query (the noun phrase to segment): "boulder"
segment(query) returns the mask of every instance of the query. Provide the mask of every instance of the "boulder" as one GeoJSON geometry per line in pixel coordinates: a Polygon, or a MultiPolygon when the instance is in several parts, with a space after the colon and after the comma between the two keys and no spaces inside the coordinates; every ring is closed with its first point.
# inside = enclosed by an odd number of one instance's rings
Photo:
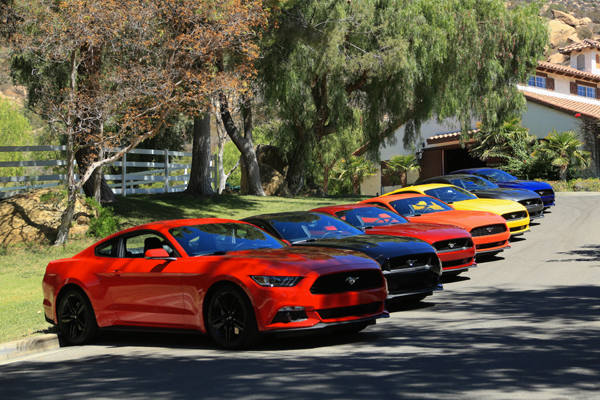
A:
{"type": "MultiPolygon", "coordinates": [[[[66,205],[66,200],[51,196],[52,190],[48,189],[38,189],[27,193],[19,194],[7,199],[0,201],[0,245],[10,245],[25,242],[53,242],[56,237],[61,220],[62,213],[66,205]]],[[[79,196],[77,201],[73,220],[74,224],[70,230],[69,237],[86,234],[90,218],[95,215],[93,208],[86,204],[84,196],[79,196]]]]}
{"type": "Polygon", "coordinates": [[[565,46],[568,42],[568,37],[577,37],[577,33],[576,29],[568,25],[561,21],[557,20],[549,20],[550,36],[550,44],[552,48],[556,48],[565,46]]]}
{"type": "Polygon", "coordinates": [[[284,155],[281,149],[275,146],[269,145],[261,144],[256,147],[256,154],[258,162],[268,165],[272,167],[284,176],[286,175],[288,166],[285,160],[284,155]]]}
{"type": "Polygon", "coordinates": [[[313,197],[322,198],[326,197],[325,193],[321,187],[317,188],[311,188],[306,191],[301,195],[304,197],[313,197]]]}
{"type": "Polygon", "coordinates": [[[260,173],[261,177],[261,181],[264,191],[267,196],[292,197],[292,194],[288,186],[287,182],[281,173],[280,173],[274,168],[267,164],[259,163],[260,173]]]}
{"type": "Polygon", "coordinates": [[[582,26],[588,26],[588,25],[593,23],[592,19],[588,17],[585,17],[579,20],[579,24],[582,26]]]}
{"type": "Polygon", "coordinates": [[[572,15],[569,14],[558,10],[553,9],[552,11],[554,19],[562,22],[570,26],[577,28],[580,26],[580,20],[572,15]]]}

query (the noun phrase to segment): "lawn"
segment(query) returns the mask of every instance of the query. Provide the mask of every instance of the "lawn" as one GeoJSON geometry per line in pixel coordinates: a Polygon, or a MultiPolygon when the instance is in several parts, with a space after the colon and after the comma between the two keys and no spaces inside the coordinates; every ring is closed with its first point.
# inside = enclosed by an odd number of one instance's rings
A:
{"type": "MultiPolygon", "coordinates": [[[[83,237],[59,247],[29,243],[0,249],[0,343],[35,334],[47,332],[53,327],[45,322],[42,305],[41,281],[47,264],[52,260],[72,256],[95,242],[97,238],[83,237]]],[[[304,210],[330,205],[357,202],[363,198],[297,198],[261,197],[230,195],[216,196],[210,199],[197,198],[181,194],[161,194],[157,195],[137,195],[125,197],[119,197],[119,201],[112,206],[121,223],[122,229],[148,222],[168,219],[213,217],[237,219],[262,213],[304,210]]]]}

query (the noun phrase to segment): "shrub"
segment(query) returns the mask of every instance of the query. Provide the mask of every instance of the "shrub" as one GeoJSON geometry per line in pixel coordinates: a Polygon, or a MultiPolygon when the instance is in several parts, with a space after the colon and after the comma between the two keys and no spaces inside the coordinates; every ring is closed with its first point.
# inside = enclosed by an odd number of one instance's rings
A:
{"type": "Polygon", "coordinates": [[[587,179],[577,179],[569,181],[548,181],[549,184],[551,184],[555,192],[600,192],[600,179],[596,178],[591,178],[587,179]]]}
{"type": "Polygon", "coordinates": [[[114,211],[112,207],[104,207],[92,198],[86,198],[86,203],[93,207],[96,211],[97,216],[91,218],[88,232],[88,236],[91,236],[103,238],[112,234],[120,230],[120,220],[114,215],[114,211]]]}

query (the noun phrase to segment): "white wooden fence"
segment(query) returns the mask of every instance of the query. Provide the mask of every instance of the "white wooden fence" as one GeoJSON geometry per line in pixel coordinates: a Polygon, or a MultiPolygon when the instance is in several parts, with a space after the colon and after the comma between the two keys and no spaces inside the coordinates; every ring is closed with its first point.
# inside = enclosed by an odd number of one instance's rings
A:
{"type": "MultiPolygon", "coordinates": [[[[172,157],[192,157],[192,152],[181,152],[165,150],[143,149],[134,149],[124,155],[121,160],[110,164],[116,167],[122,167],[122,173],[115,175],[104,175],[114,193],[123,195],[145,193],[167,193],[184,191],[187,187],[190,175],[191,164],[171,163],[172,157]],[[163,155],[163,162],[135,162],[127,161],[127,154],[163,155]],[[155,169],[128,173],[126,169],[130,167],[155,168],[155,169]],[[141,188],[140,185],[151,184],[157,182],[163,182],[162,187],[148,188],[141,188]],[[171,182],[180,182],[171,186],[171,182]],[[184,173],[175,175],[179,171],[184,173]]],[[[67,174],[57,174],[55,175],[33,175],[0,177],[0,186],[7,186],[2,183],[15,182],[24,183],[20,186],[0,187],[0,198],[7,198],[25,190],[63,185],[67,178],[67,174]]],[[[33,167],[66,166],[66,160],[46,160],[42,161],[10,161],[0,162],[0,168],[13,167],[33,167]]],[[[54,151],[66,151],[66,146],[9,146],[0,148],[0,152],[31,152],[54,151]]],[[[218,188],[216,161],[216,154],[211,161],[211,180],[214,189],[218,188]]],[[[121,149],[112,149],[113,153],[121,149]]]]}

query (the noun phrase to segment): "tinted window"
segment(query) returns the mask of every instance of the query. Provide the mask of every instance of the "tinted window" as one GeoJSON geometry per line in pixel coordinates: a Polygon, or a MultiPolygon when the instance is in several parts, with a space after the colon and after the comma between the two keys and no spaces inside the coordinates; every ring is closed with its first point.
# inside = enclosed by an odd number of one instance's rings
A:
{"type": "Polygon", "coordinates": [[[363,232],[349,224],[332,216],[321,214],[305,213],[307,214],[295,214],[275,217],[269,220],[271,223],[284,239],[294,242],[302,241],[312,239],[318,239],[330,237],[334,237],[363,234],[363,232]]]}
{"type": "Polygon", "coordinates": [[[478,198],[467,191],[461,188],[455,187],[441,187],[439,188],[426,190],[425,194],[435,197],[449,204],[453,202],[467,200],[476,199],[478,198]]]}
{"type": "Polygon", "coordinates": [[[414,197],[412,198],[402,199],[396,200],[390,203],[398,213],[404,216],[411,216],[419,214],[425,214],[443,211],[449,211],[454,209],[449,206],[436,199],[428,197],[414,197]]]}
{"type": "Polygon", "coordinates": [[[95,255],[102,257],[118,257],[118,245],[119,241],[117,237],[117,239],[112,239],[111,241],[104,243],[100,245],[95,248],[95,255]]]}
{"type": "Polygon", "coordinates": [[[363,208],[348,209],[335,213],[338,217],[356,227],[362,228],[376,226],[382,226],[394,224],[398,224],[407,222],[406,219],[394,213],[378,207],[363,208]]]}
{"type": "Polygon", "coordinates": [[[452,184],[467,190],[479,190],[494,189],[499,187],[491,182],[487,180],[477,176],[473,175],[474,176],[467,176],[459,178],[451,178],[449,179],[452,184]]]}
{"type": "Polygon", "coordinates": [[[266,233],[260,229],[250,225],[238,223],[217,223],[213,224],[205,224],[186,226],[175,228],[168,230],[175,239],[183,248],[189,256],[197,256],[213,254],[225,253],[229,251],[265,248],[279,248],[284,247],[283,243],[266,233]]]}
{"type": "Polygon", "coordinates": [[[149,232],[146,232],[127,237],[123,239],[124,251],[124,258],[143,258],[147,250],[161,248],[165,249],[170,256],[174,256],[174,250],[166,240],[161,236],[157,234],[149,232]]]}
{"type": "Polygon", "coordinates": [[[482,176],[492,182],[505,182],[510,181],[517,180],[517,178],[503,171],[500,170],[488,169],[484,170],[476,170],[474,174],[482,176]]]}

